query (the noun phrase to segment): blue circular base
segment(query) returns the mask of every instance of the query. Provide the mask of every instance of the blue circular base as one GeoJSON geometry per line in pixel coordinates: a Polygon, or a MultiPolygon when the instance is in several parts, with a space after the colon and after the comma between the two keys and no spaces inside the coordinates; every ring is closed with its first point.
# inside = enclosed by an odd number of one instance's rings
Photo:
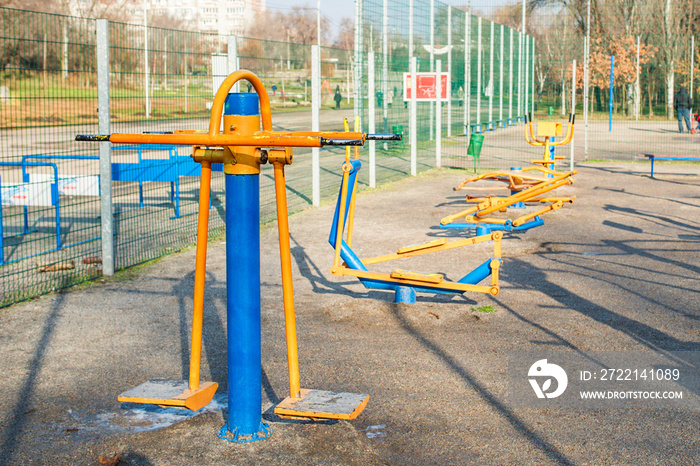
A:
{"type": "Polygon", "coordinates": [[[414,289],[410,287],[400,286],[395,289],[395,303],[399,303],[414,304],[416,301],[416,294],[414,289]]]}
{"type": "Polygon", "coordinates": [[[228,423],[223,426],[217,434],[218,437],[229,442],[242,443],[249,443],[254,441],[267,439],[273,433],[268,423],[261,421],[258,432],[246,435],[238,433],[236,428],[232,431],[229,430],[228,423]]]}

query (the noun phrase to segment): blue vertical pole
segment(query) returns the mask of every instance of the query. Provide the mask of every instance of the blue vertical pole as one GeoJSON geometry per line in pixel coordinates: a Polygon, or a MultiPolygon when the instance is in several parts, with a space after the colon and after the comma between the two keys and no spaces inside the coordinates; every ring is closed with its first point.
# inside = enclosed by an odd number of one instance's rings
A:
{"type": "MultiPolygon", "coordinates": [[[[2,184],[0,178],[0,265],[4,265],[4,246],[3,241],[4,237],[3,224],[2,199],[2,184]]],[[[652,161],[653,164],[653,158],[652,161]]]]}
{"type": "Polygon", "coordinates": [[[612,124],[613,102],[613,75],[614,61],[614,57],[615,56],[611,55],[610,60],[611,60],[610,75],[610,83],[609,106],[609,133],[612,129],[612,124]]]}
{"type": "MultiPolygon", "coordinates": [[[[260,258],[259,174],[225,174],[226,202],[226,242],[227,317],[228,367],[228,422],[220,433],[220,437],[237,442],[247,442],[266,438],[271,433],[261,417],[261,335],[260,258]]],[[[240,115],[244,116],[259,115],[258,97],[256,93],[228,94],[224,115],[240,115]]]]}

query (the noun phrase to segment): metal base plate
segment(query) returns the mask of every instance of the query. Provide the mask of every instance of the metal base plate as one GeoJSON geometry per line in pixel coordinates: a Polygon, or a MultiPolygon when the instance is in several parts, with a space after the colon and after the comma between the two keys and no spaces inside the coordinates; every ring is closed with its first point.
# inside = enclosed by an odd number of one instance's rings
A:
{"type": "Polygon", "coordinates": [[[288,397],[275,407],[274,411],[280,418],[303,419],[316,419],[320,420],[331,419],[339,419],[348,420],[355,419],[364,409],[369,399],[369,395],[326,391],[309,389],[301,389],[299,398],[288,397]]]}
{"type": "Polygon", "coordinates": [[[189,389],[189,384],[187,380],[164,379],[152,379],[119,395],[118,400],[122,402],[153,404],[166,407],[176,407],[185,408],[196,411],[205,406],[211,401],[218,387],[218,383],[212,382],[201,382],[199,388],[193,391],[189,389]]]}

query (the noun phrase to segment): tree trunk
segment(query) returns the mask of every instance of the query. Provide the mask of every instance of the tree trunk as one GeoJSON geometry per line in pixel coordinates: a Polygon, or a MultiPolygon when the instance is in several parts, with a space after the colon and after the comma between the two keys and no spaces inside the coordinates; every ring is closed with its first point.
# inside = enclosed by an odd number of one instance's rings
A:
{"type": "Polygon", "coordinates": [[[595,88],[594,86],[594,93],[596,105],[596,110],[599,111],[603,111],[603,106],[600,87],[596,86],[595,88]]]}
{"type": "Polygon", "coordinates": [[[673,100],[674,94],[674,65],[672,61],[666,75],[666,85],[667,114],[669,120],[673,120],[674,116],[673,100]]]}

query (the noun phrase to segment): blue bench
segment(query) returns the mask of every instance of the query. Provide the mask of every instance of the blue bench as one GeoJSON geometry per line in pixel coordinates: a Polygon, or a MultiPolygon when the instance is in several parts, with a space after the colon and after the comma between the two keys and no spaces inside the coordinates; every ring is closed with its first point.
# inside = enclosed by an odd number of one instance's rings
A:
{"type": "Polygon", "coordinates": [[[660,160],[683,161],[689,161],[700,162],[700,157],[687,156],[681,155],[667,155],[645,154],[638,154],[642,157],[647,157],[651,162],[651,173],[650,175],[653,179],[654,175],[654,159],[660,160]]]}
{"type": "MultiPolygon", "coordinates": [[[[143,182],[171,182],[170,200],[174,205],[175,214],[172,219],[181,218],[179,180],[180,176],[191,176],[198,177],[201,173],[201,164],[197,163],[189,156],[181,156],[176,153],[179,146],[173,145],[151,144],[143,144],[136,146],[121,146],[113,147],[112,150],[136,150],[138,154],[138,163],[112,163],[112,173],[113,181],[135,181],[139,183],[139,207],[144,207],[143,182]],[[143,158],[143,150],[168,150],[168,159],[143,158]]],[[[223,171],[223,164],[217,163],[212,165],[212,171],[223,171]]]]}

